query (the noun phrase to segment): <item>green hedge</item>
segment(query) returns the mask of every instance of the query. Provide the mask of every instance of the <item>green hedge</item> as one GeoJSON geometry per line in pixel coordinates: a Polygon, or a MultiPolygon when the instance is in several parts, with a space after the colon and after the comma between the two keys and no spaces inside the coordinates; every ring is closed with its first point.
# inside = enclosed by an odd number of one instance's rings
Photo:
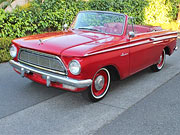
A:
{"type": "Polygon", "coordinates": [[[5,1],[7,0],[0,0],[0,4],[5,1]]]}
{"type": "Polygon", "coordinates": [[[0,38],[0,63],[3,62],[5,62],[11,59],[11,57],[9,53],[9,49],[11,45],[11,39],[9,38],[0,38]]]}
{"type": "Polygon", "coordinates": [[[161,20],[170,21],[176,19],[178,10],[177,6],[178,4],[177,0],[119,0],[89,0],[88,2],[80,0],[45,0],[43,4],[40,0],[34,0],[30,5],[28,9],[16,8],[12,13],[6,12],[2,9],[0,9],[0,37],[20,37],[25,36],[31,34],[39,33],[47,31],[54,31],[61,30],[62,26],[65,22],[69,25],[71,24],[74,18],[79,11],[84,10],[97,10],[112,11],[124,13],[129,15],[135,17],[135,22],[138,24],[154,24],[151,22],[157,22],[158,18],[161,18],[161,20]],[[161,10],[159,12],[155,10],[161,10]]]}
{"type": "Polygon", "coordinates": [[[56,31],[61,30],[64,23],[70,25],[75,17],[79,11],[84,10],[95,10],[112,11],[126,14],[135,18],[135,22],[138,24],[163,25],[169,28],[174,27],[174,29],[178,29],[178,24],[172,21],[177,18],[179,0],[91,0],[87,1],[81,0],[45,0],[43,4],[41,0],[35,0],[30,3],[28,8],[17,7],[12,13],[6,12],[2,9],[0,9],[0,47],[4,46],[4,50],[0,50],[0,62],[7,61],[10,57],[8,53],[9,45],[11,39],[28,35],[50,31],[56,31]],[[168,23],[172,25],[167,26],[168,23]]]}
{"type": "Polygon", "coordinates": [[[147,0],[90,0],[88,4],[90,9],[95,10],[112,11],[120,13],[123,13],[133,17],[135,17],[135,22],[138,24],[143,24],[144,16],[144,8],[149,5],[148,4],[147,0]]]}
{"type": "Polygon", "coordinates": [[[41,3],[41,0],[33,0],[35,1],[31,3],[31,6],[27,9],[16,8],[12,13],[5,12],[3,9],[0,9],[0,37],[20,37],[31,34],[39,33],[47,31],[52,31],[61,30],[62,28],[63,23],[65,23],[64,17],[66,17],[66,24],[70,24],[77,13],[81,10],[85,10],[87,8],[84,8],[86,3],[87,2],[81,1],[67,0],[67,4],[64,0],[50,0],[52,1],[47,0],[43,3],[41,3]],[[65,11],[66,8],[66,13],[65,11]]]}
{"type": "Polygon", "coordinates": [[[178,9],[177,7],[178,3],[179,0],[148,0],[148,7],[145,8],[145,16],[144,21],[146,24],[157,25],[163,24],[165,23],[169,23],[174,20],[177,19],[178,9]]]}

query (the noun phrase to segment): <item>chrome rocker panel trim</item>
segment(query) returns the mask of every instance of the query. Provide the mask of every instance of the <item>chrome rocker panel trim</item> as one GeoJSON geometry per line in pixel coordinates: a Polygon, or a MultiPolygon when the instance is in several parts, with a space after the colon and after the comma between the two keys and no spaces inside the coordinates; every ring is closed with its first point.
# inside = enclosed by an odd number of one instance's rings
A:
{"type": "Polygon", "coordinates": [[[70,78],[66,76],[57,75],[52,73],[48,73],[38,69],[22,64],[13,60],[10,60],[9,62],[12,67],[13,67],[19,71],[20,71],[22,77],[24,77],[24,74],[27,73],[27,74],[31,72],[34,72],[42,75],[42,79],[43,77],[46,81],[46,85],[49,86],[50,86],[51,81],[52,82],[57,82],[68,85],[78,88],[82,88],[90,86],[92,84],[92,80],[91,79],[83,80],[78,80],[70,78]]]}

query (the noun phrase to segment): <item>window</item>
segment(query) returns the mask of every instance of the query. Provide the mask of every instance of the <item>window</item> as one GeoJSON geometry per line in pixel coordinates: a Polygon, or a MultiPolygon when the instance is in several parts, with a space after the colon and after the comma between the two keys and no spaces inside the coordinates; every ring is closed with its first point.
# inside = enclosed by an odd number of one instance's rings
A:
{"type": "Polygon", "coordinates": [[[80,12],[74,22],[72,26],[70,26],[74,29],[95,31],[108,34],[122,35],[124,31],[125,17],[123,14],[120,14],[108,12],[104,12],[88,11],[83,11],[85,12],[80,12]]]}

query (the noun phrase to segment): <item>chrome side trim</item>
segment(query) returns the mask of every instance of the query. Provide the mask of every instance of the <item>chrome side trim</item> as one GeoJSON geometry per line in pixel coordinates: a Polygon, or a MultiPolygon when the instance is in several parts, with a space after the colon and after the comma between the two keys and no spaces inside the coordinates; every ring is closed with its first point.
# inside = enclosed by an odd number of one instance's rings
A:
{"type": "Polygon", "coordinates": [[[92,53],[88,54],[83,55],[85,56],[89,56],[93,55],[107,52],[121,49],[132,47],[144,44],[152,42],[148,40],[144,41],[141,42],[128,45],[118,47],[104,50],[92,53]]]}
{"type": "Polygon", "coordinates": [[[176,36],[168,36],[156,38],[155,37],[153,41],[156,42],[157,41],[169,39],[173,38],[177,38],[177,34],[176,36]]]}
{"type": "Polygon", "coordinates": [[[157,44],[162,42],[164,41],[156,41],[158,42],[153,42],[153,44],[157,44]]]}
{"type": "Polygon", "coordinates": [[[9,62],[11,65],[13,67],[19,71],[21,71],[21,75],[22,73],[23,77],[26,72],[27,74],[31,72],[33,73],[37,73],[42,75],[42,79],[43,77],[46,81],[46,85],[49,86],[50,86],[51,82],[57,82],[68,85],[78,88],[84,88],[90,86],[92,84],[92,80],[91,79],[81,80],[77,80],[72,78],[66,77],[68,76],[63,76],[51,73],[46,72],[42,70],[40,70],[36,68],[31,67],[20,63],[13,60],[10,60],[9,62]]]}
{"type": "MultiPolygon", "coordinates": [[[[137,46],[148,43],[153,42],[154,42],[167,39],[176,38],[177,38],[177,34],[176,36],[168,36],[156,38],[153,37],[153,38],[146,39],[145,41],[142,41],[138,43],[133,43],[129,45],[122,46],[113,48],[100,51],[88,54],[83,55],[86,56],[84,57],[89,56],[93,55],[107,52],[121,49],[132,47],[137,46]],[[148,40],[150,39],[153,41],[148,40]]],[[[135,42],[134,40],[133,42],[135,42]]]]}
{"type": "Polygon", "coordinates": [[[168,31],[166,30],[160,30],[158,31],[152,31],[148,32],[138,33],[135,35],[137,36],[145,34],[158,33],[159,32],[168,31]]]}
{"type": "MultiPolygon", "coordinates": [[[[159,31],[154,31],[143,33],[136,34],[136,36],[137,36],[141,35],[146,34],[156,33],[166,31],[168,30],[161,30],[159,31]]],[[[169,32],[158,35],[155,36],[162,36],[172,34],[177,34],[179,32],[176,31],[172,31],[174,32],[169,32]]]]}
{"type": "MultiPolygon", "coordinates": [[[[150,39],[155,39],[157,37],[163,36],[167,36],[171,34],[177,34],[177,32],[166,32],[168,33],[159,34],[161,35],[156,35],[152,37],[150,37],[150,39]]],[[[145,40],[149,39],[149,37],[147,37],[143,38],[134,40],[132,41],[135,42],[137,41],[137,42],[141,40],[145,40]]],[[[150,33],[158,33],[160,31],[156,31],[154,32],[147,32],[150,33]]],[[[136,34],[136,36],[142,34],[140,33],[141,34],[136,34]]],[[[165,31],[167,30],[163,30],[161,31],[165,31]]],[[[122,42],[120,45],[123,44],[122,42]]],[[[144,34],[144,33],[143,32],[143,34],[144,34]]]]}

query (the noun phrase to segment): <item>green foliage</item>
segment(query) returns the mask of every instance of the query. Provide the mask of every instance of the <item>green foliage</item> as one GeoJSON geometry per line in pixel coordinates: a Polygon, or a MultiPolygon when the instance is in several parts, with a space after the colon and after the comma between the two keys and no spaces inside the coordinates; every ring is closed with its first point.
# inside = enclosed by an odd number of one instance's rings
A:
{"type": "MultiPolygon", "coordinates": [[[[15,38],[24,36],[34,34],[51,31],[57,31],[62,29],[63,24],[67,23],[69,26],[79,11],[86,10],[93,10],[112,11],[126,14],[135,18],[134,20],[136,24],[141,24],[160,25],[165,28],[176,30],[178,29],[178,24],[174,21],[177,17],[178,9],[178,4],[180,0],[91,0],[87,1],[81,0],[45,0],[42,4],[42,0],[35,0],[28,4],[26,8],[18,7],[12,12],[5,12],[4,9],[0,9],[0,40],[6,39],[8,43],[6,49],[0,50],[0,62],[8,60],[10,57],[8,51],[10,42],[6,37],[15,38]]],[[[7,45],[0,41],[0,46],[7,45]]]]}
{"type": "Polygon", "coordinates": [[[113,6],[115,1],[113,0],[89,0],[88,3],[89,9],[94,10],[109,11],[113,11],[113,6]]]}
{"type": "Polygon", "coordinates": [[[9,51],[9,49],[11,45],[11,39],[9,38],[0,38],[0,64],[2,62],[9,61],[11,58],[9,51]]]}
{"type": "Polygon", "coordinates": [[[43,4],[40,0],[35,0],[29,5],[31,6],[27,8],[29,9],[16,8],[12,13],[6,12],[2,9],[0,9],[0,37],[13,37],[13,38],[25,36],[31,34],[41,33],[47,31],[54,31],[61,30],[63,25],[65,22],[70,25],[70,24],[73,20],[75,16],[80,10],[84,10],[86,9],[84,5],[87,3],[83,1],[65,0],[54,0],[48,1],[50,0],[45,0],[43,4]]]}
{"type": "Polygon", "coordinates": [[[77,0],[45,0],[42,4],[42,0],[34,0],[27,9],[21,8],[16,8],[12,13],[6,12],[2,9],[0,9],[0,37],[11,37],[13,38],[20,37],[32,34],[40,33],[48,31],[54,31],[61,30],[64,23],[70,25],[75,17],[79,11],[84,10],[96,10],[111,11],[128,14],[130,16],[134,17],[135,23],[138,24],[155,24],[160,21],[169,22],[174,19],[176,19],[178,10],[177,5],[177,0],[119,0],[91,0],[87,1],[77,0]]]}
{"type": "Polygon", "coordinates": [[[7,0],[0,0],[0,4],[5,1],[7,0]]]}
{"type": "Polygon", "coordinates": [[[169,16],[172,20],[176,20],[177,18],[178,13],[179,9],[178,7],[180,2],[180,0],[166,0],[166,4],[168,1],[169,5],[169,10],[170,8],[169,12],[168,16],[169,14],[169,16]]]}
{"type": "Polygon", "coordinates": [[[164,24],[165,23],[169,23],[176,19],[177,17],[178,11],[178,7],[177,9],[179,1],[180,0],[148,0],[149,6],[148,5],[145,9],[145,16],[144,20],[145,24],[158,25],[164,24]]]}
{"type": "Polygon", "coordinates": [[[144,16],[144,9],[148,4],[147,0],[89,0],[88,4],[90,9],[93,10],[111,11],[112,11],[120,13],[124,13],[135,18],[135,22],[138,24],[143,24],[144,16]]]}

